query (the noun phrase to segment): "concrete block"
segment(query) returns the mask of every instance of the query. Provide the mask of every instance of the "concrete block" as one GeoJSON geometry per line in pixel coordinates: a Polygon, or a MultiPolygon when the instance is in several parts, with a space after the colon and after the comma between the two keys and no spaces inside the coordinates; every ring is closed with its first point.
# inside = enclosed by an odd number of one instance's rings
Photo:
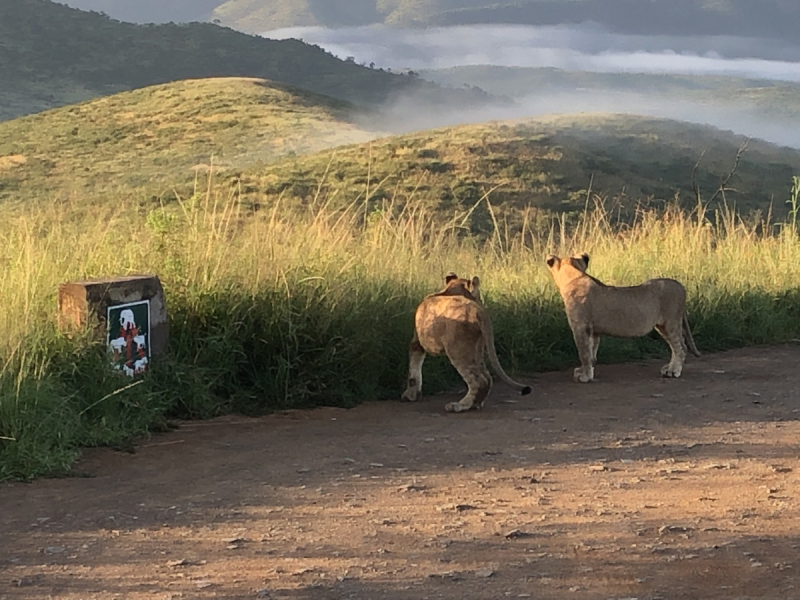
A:
{"type": "Polygon", "coordinates": [[[89,328],[94,330],[99,339],[106,341],[113,356],[116,367],[130,375],[145,370],[150,357],[165,354],[169,343],[169,326],[167,308],[162,286],[156,275],[134,275],[122,277],[63,283],[58,290],[59,327],[63,332],[89,328]]]}

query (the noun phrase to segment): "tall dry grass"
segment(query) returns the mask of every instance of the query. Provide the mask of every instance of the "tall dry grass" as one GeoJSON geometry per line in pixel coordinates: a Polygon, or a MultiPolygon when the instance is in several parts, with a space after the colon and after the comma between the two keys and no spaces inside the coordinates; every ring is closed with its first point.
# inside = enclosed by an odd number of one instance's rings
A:
{"type": "MultiPolygon", "coordinates": [[[[592,274],[612,284],[632,284],[653,276],[678,277],[688,287],[690,317],[700,349],[711,350],[741,345],[784,341],[799,336],[800,241],[794,228],[746,222],[730,211],[722,214],[640,211],[633,222],[618,223],[598,200],[575,226],[557,220],[542,230],[529,225],[513,235],[499,222],[491,239],[479,240],[466,235],[468,215],[457,213],[449,223],[436,222],[423,208],[398,211],[387,200],[380,209],[357,198],[347,209],[333,210],[322,197],[303,210],[276,205],[256,212],[240,203],[238,193],[221,189],[210,183],[175,206],[143,209],[106,208],[104,214],[81,215],[80,206],[63,203],[0,220],[0,301],[5,309],[0,312],[0,477],[29,477],[68,469],[80,446],[99,444],[121,445],[174,417],[205,417],[230,411],[250,413],[321,404],[349,406],[364,400],[395,397],[402,388],[414,308],[423,295],[439,288],[447,271],[482,277],[502,359],[509,369],[529,373],[575,364],[576,354],[559,298],[542,261],[548,253],[589,252],[592,274]],[[171,318],[171,356],[155,364],[151,375],[133,383],[108,370],[103,345],[91,339],[65,339],[56,330],[56,291],[62,281],[144,272],[158,274],[164,284],[171,318]]],[[[666,346],[656,337],[605,342],[599,360],[614,361],[666,353],[666,346]]],[[[429,392],[458,380],[444,360],[426,362],[426,382],[429,392]]]]}

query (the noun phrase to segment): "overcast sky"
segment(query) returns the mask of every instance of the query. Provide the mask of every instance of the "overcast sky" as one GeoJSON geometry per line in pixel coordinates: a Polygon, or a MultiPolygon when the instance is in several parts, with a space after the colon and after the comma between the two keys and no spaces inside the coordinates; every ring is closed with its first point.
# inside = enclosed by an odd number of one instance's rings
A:
{"type": "Polygon", "coordinates": [[[321,46],[341,58],[352,56],[359,62],[397,70],[409,69],[418,70],[485,64],[524,67],[543,67],[601,72],[618,72],[716,74],[800,82],[800,48],[773,41],[725,36],[703,37],[629,36],[609,33],[592,26],[479,26],[401,30],[378,26],[341,29],[297,28],[270,31],[263,34],[276,40],[293,37],[321,46]]]}

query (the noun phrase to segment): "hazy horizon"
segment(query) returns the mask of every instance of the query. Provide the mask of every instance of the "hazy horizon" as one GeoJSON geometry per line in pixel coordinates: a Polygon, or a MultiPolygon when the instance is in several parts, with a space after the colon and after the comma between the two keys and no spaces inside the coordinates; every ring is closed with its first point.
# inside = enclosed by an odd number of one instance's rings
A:
{"type": "Polygon", "coordinates": [[[425,106],[412,96],[401,97],[385,107],[381,118],[377,122],[365,122],[365,126],[381,126],[393,133],[406,133],[439,127],[473,123],[543,117],[548,115],[581,113],[624,114],[669,119],[710,126],[748,137],[757,138],[779,145],[800,149],[800,123],[793,125],[784,120],[768,118],[751,109],[743,108],[710,106],[690,101],[667,101],[635,92],[610,92],[599,96],[589,91],[580,92],[555,90],[519,98],[513,104],[499,103],[472,109],[453,109],[448,106],[425,106]]]}
{"type": "MultiPolygon", "coordinates": [[[[410,70],[419,71],[479,65],[545,68],[602,73],[630,73],[721,76],[800,83],[800,60],[786,60],[797,51],[768,40],[723,37],[711,38],[652,36],[630,36],[611,34],[595,25],[542,27],[524,26],[479,26],[406,30],[375,26],[339,29],[295,28],[265,32],[266,36],[276,39],[296,38],[320,46],[342,59],[352,57],[356,62],[397,71],[410,70]]],[[[559,112],[604,112],[636,114],[706,124],[787,146],[800,147],[800,124],[761,115],[755,106],[727,107],[668,98],[644,89],[632,91],[577,91],[549,88],[539,93],[517,97],[514,104],[499,103],[472,110],[462,110],[425,106],[410,97],[399,99],[386,109],[387,125],[394,131],[410,131],[433,127],[491,120],[533,117],[559,112]]]]}
{"type": "Polygon", "coordinates": [[[492,65],[512,67],[544,67],[605,73],[656,73],[718,75],[800,82],[800,46],[789,46],[770,39],[723,36],[648,36],[615,34],[594,25],[529,26],[489,25],[419,29],[397,29],[379,25],[344,28],[299,27],[273,30],[261,34],[272,39],[296,38],[322,47],[341,59],[353,57],[356,62],[394,70],[417,70],[450,68],[459,66],[492,65]]]}

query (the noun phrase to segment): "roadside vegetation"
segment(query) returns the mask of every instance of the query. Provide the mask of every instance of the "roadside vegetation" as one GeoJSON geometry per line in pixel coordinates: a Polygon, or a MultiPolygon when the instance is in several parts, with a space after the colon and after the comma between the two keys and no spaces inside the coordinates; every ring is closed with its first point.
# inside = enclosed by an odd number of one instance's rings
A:
{"type": "MultiPolygon", "coordinates": [[[[233,411],[250,414],[317,405],[352,406],[364,400],[397,399],[403,385],[414,308],[424,294],[440,289],[445,272],[482,276],[495,327],[499,353],[508,370],[523,376],[576,364],[575,350],[559,297],[542,262],[546,253],[590,252],[593,275],[614,284],[631,284],[653,276],[675,276],[688,287],[690,318],[700,350],[709,351],[745,345],[785,342],[800,336],[800,239],[794,226],[742,219],[734,212],[685,211],[676,206],[641,210],[622,223],[606,208],[613,200],[589,194],[587,208],[574,223],[554,217],[546,227],[527,218],[514,236],[500,226],[482,238],[465,231],[466,212],[458,212],[445,224],[423,205],[392,212],[390,196],[377,207],[366,201],[365,188],[343,208],[333,208],[324,191],[302,210],[247,210],[240,194],[212,176],[192,193],[169,206],[153,208],[141,219],[119,202],[96,208],[92,219],[70,218],[77,208],[68,201],[47,204],[0,219],[0,264],[5,265],[0,287],[0,328],[0,478],[67,473],[82,446],[109,445],[125,449],[132,438],[169,425],[174,418],[204,418],[233,411]],[[89,339],[69,339],[56,332],[55,296],[60,281],[140,272],[157,272],[166,290],[172,330],[170,358],[155,363],[150,374],[133,382],[110,372],[103,344],[89,339]]],[[[633,340],[610,340],[601,347],[600,361],[628,360],[665,354],[666,346],[654,336],[633,340]]],[[[459,380],[445,360],[426,362],[426,392],[444,389],[459,380]]]]}
{"type": "MultiPolygon", "coordinates": [[[[635,283],[652,276],[673,276],[687,284],[691,324],[701,351],[800,338],[799,300],[800,242],[797,229],[799,153],[707,127],[620,115],[583,115],[447,128],[373,140],[367,114],[339,101],[253,79],[220,79],[161,85],[0,123],[0,408],[0,479],[69,473],[82,447],[105,445],[129,450],[132,440],[183,418],[205,418],[231,412],[250,414],[321,405],[351,406],[366,400],[397,399],[403,388],[415,306],[425,294],[440,289],[446,272],[482,276],[503,365],[523,377],[576,364],[577,356],[559,297],[542,261],[549,252],[589,251],[594,275],[615,284],[635,283]],[[111,371],[103,341],[59,334],[55,321],[58,283],[135,273],[157,273],[166,289],[172,348],[147,376],[131,381],[111,371]]],[[[618,361],[665,354],[666,346],[654,336],[637,340],[603,342],[600,361],[618,361]]],[[[447,360],[426,361],[427,394],[459,383],[447,360]]]]}

